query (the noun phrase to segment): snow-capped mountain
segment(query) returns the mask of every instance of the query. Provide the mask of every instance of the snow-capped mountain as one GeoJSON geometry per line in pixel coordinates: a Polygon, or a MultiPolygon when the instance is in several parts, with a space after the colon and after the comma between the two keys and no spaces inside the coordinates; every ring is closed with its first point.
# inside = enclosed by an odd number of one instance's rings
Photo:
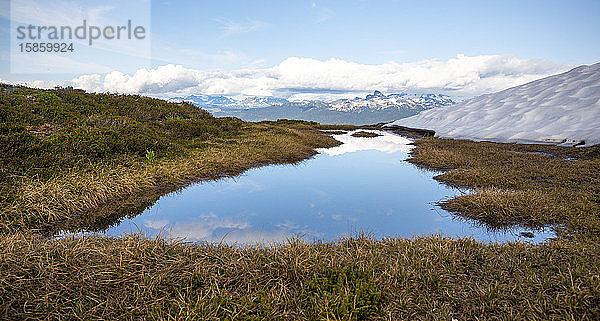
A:
{"type": "MultiPolygon", "coordinates": [[[[315,101],[293,101],[294,106],[303,105],[309,107],[314,107],[316,106],[336,111],[349,112],[355,112],[392,109],[421,111],[420,110],[436,107],[452,105],[455,102],[448,96],[440,94],[409,94],[405,93],[385,95],[379,91],[374,91],[373,94],[368,95],[364,98],[357,97],[353,99],[342,99],[331,102],[315,101]]],[[[272,96],[262,97],[252,96],[237,100],[229,97],[198,94],[185,97],[177,97],[169,100],[174,102],[186,101],[203,108],[217,108],[236,109],[261,108],[291,104],[291,102],[283,98],[271,97],[272,96]]]]}
{"type": "Polygon", "coordinates": [[[580,66],[565,73],[548,77],[492,94],[483,95],[451,106],[424,111],[418,115],[398,120],[390,124],[401,126],[434,130],[437,136],[450,138],[518,142],[540,142],[570,145],[580,144],[591,145],[600,144],[600,63],[589,66],[580,66]]]}
{"type": "Polygon", "coordinates": [[[256,108],[274,106],[283,105],[281,104],[289,103],[289,101],[283,98],[272,97],[266,96],[268,97],[258,97],[255,96],[251,97],[247,97],[237,102],[237,105],[243,108],[256,108]]]}
{"type": "Polygon", "coordinates": [[[177,97],[169,99],[169,101],[174,102],[180,102],[184,101],[189,102],[197,106],[203,106],[215,108],[218,107],[225,106],[238,103],[237,101],[231,98],[225,96],[209,95],[197,94],[199,95],[192,95],[185,97],[177,97]]]}
{"type": "Polygon", "coordinates": [[[421,111],[441,106],[447,106],[455,102],[448,96],[439,94],[411,94],[405,93],[385,95],[378,90],[364,98],[342,99],[331,102],[315,100],[289,101],[283,98],[271,97],[247,97],[240,99],[236,99],[223,96],[195,95],[170,99],[175,102],[186,101],[206,110],[219,117],[228,116],[237,117],[247,121],[255,121],[285,119],[295,119],[313,121],[330,124],[353,124],[357,125],[387,122],[417,114],[421,111]]]}
{"type": "Polygon", "coordinates": [[[257,96],[246,97],[240,100],[219,95],[210,95],[198,94],[196,95],[192,95],[185,97],[177,97],[169,99],[169,101],[178,102],[186,101],[203,108],[230,108],[234,109],[251,108],[257,108],[281,105],[289,102],[286,99],[274,97],[255,97],[257,96]]]}
{"type": "Polygon", "coordinates": [[[426,94],[422,95],[414,94],[405,94],[407,93],[385,95],[379,91],[375,91],[373,94],[367,95],[364,99],[357,97],[353,99],[342,99],[331,102],[328,109],[333,110],[349,112],[358,112],[366,110],[379,110],[394,109],[417,110],[450,105],[455,103],[449,96],[440,94],[426,94]]]}

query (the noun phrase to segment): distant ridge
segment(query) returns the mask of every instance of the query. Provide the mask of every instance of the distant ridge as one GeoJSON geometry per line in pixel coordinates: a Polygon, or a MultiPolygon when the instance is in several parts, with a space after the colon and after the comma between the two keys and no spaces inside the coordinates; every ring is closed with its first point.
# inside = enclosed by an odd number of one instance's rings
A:
{"type": "Polygon", "coordinates": [[[240,118],[246,121],[255,121],[285,119],[295,119],[313,121],[330,124],[353,124],[358,125],[380,123],[414,115],[424,110],[442,106],[448,106],[455,103],[449,96],[441,94],[418,94],[402,93],[386,95],[377,90],[363,98],[357,97],[350,99],[341,99],[329,102],[315,100],[289,101],[283,98],[271,97],[248,97],[238,100],[224,96],[198,95],[174,98],[170,101],[187,101],[207,110],[216,116],[231,116],[240,118]]]}
{"type": "Polygon", "coordinates": [[[364,98],[356,97],[352,99],[341,99],[330,102],[316,100],[288,101],[288,99],[269,96],[262,97],[256,96],[249,96],[242,99],[236,99],[220,95],[211,95],[199,94],[182,97],[176,97],[169,100],[175,102],[187,101],[199,107],[208,108],[243,109],[254,108],[262,108],[276,106],[282,106],[288,104],[313,105],[318,104],[322,107],[332,110],[351,112],[369,109],[380,110],[391,108],[406,109],[416,109],[420,107],[427,108],[443,106],[447,106],[455,103],[449,96],[442,94],[413,94],[403,93],[386,95],[379,91],[375,90],[373,94],[369,94],[364,98]]]}

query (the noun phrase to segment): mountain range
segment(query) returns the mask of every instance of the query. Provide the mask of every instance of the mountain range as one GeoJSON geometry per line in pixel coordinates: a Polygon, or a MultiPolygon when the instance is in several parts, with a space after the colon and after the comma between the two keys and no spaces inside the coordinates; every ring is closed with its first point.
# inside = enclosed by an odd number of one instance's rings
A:
{"type": "Polygon", "coordinates": [[[352,99],[342,99],[334,101],[330,103],[328,109],[341,111],[352,112],[372,110],[400,109],[409,110],[415,110],[421,108],[425,109],[429,108],[452,105],[454,102],[449,96],[441,94],[408,94],[406,93],[385,95],[379,91],[374,91],[374,93],[366,96],[364,99],[359,97],[352,99]]]}
{"type": "Polygon", "coordinates": [[[199,107],[208,109],[213,108],[228,108],[233,109],[256,108],[260,108],[290,103],[286,100],[287,99],[267,96],[267,97],[250,96],[239,100],[225,96],[219,95],[211,95],[198,94],[185,97],[177,97],[169,99],[169,101],[177,102],[186,101],[191,103],[199,107]]]}
{"type": "Polygon", "coordinates": [[[271,97],[247,97],[238,100],[224,96],[198,94],[185,97],[172,98],[171,101],[187,101],[207,110],[217,116],[231,116],[240,118],[246,121],[255,121],[285,119],[296,119],[314,121],[332,124],[369,124],[390,121],[414,115],[422,111],[432,108],[451,105],[455,103],[449,96],[441,94],[415,94],[403,93],[386,95],[379,91],[375,91],[363,98],[359,97],[351,99],[341,99],[329,102],[315,100],[289,101],[283,98],[271,97]]]}
{"type": "Polygon", "coordinates": [[[439,137],[508,142],[536,142],[569,145],[592,145],[600,143],[600,63],[588,66],[581,66],[564,73],[544,78],[522,85],[510,88],[496,93],[479,96],[454,105],[425,111],[415,116],[398,120],[390,124],[400,126],[434,130],[439,137]]]}

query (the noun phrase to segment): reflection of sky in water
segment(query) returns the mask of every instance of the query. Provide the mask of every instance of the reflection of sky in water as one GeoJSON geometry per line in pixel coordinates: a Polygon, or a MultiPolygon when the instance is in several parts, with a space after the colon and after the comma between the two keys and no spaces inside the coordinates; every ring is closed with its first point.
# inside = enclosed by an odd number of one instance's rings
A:
{"type": "Polygon", "coordinates": [[[330,156],[335,156],[353,152],[374,150],[386,153],[403,152],[408,153],[413,146],[408,145],[411,141],[408,139],[400,136],[385,132],[370,130],[359,130],[362,131],[381,134],[382,136],[373,137],[369,139],[353,137],[351,133],[335,136],[337,140],[343,143],[343,145],[326,149],[319,149],[318,151],[326,154],[330,156]]]}
{"type": "MultiPolygon", "coordinates": [[[[268,243],[284,241],[293,235],[299,235],[308,240],[331,240],[361,232],[372,232],[376,237],[428,235],[436,233],[452,236],[470,236],[483,241],[527,240],[518,236],[520,229],[509,232],[490,232],[467,221],[454,219],[449,213],[431,204],[458,194],[457,190],[448,188],[432,179],[433,174],[404,161],[411,147],[408,139],[388,133],[383,136],[372,138],[355,138],[347,134],[334,136],[345,145],[321,151],[319,155],[297,165],[275,165],[252,169],[237,177],[199,183],[163,197],[149,209],[133,219],[126,219],[119,225],[108,230],[107,234],[114,235],[140,231],[152,235],[159,233],[188,241],[204,240],[231,243],[268,243]]],[[[537,232],[535,242],[551,235],[537,232]]]]}

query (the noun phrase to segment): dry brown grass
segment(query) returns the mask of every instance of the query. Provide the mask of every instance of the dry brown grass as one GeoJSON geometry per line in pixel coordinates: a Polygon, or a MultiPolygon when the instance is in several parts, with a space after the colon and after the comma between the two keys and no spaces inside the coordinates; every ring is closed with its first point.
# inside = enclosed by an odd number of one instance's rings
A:
{"type": "Polygon", "coordinates": [[[412,155],[411,162],[428,168],[445,171],[434,178],[452,186],[472,188],[473,193],[442,202],[444,208],[468,217],[477,219],[492,226],[501,227],[516,224],[534,228],[552,224],[564,236],[587,236],[597,238],[600,234],[600,147],[575,148],[541,145],[506,144],[432,138],[424,138],[414,142],[417,146],[412,155]]]}
{"type": "Polygon", "coordinates": [[[382,135],[378,133],[362,131],[359,131],[352,134],[350,135],[354,137],[370,138],[375,137],[382,136],[382,135]]]}
{"type": "Polygon", "coordinates": [[[0,208],[0,230],[31,229],[46,229],[75,213],[94,207],[109,200],[123,197],[134,192],[185,183],[198,178],[208,178],[218,175],[235,175],[251,167],[280,162],[293,162],[305,159],[315,154],[315,147],[332,146],[338,144],[334,139],[302,123],[294,124],[264,123],[260,124],[248,124],[242,129],[243,133],[227,140],[221,139],[209,140],[203,148],[190,151],[181,157],[147,162],[130,158],[107,162],[97,162],[74,168],[64,170],[62,174],[47,180],[23,178],[17,189],[17,199],[0,208]]]}
{"type": "Polygon", "coordinates": [[[122,320],[133,319],[184,320],[250,319],[345,320],[385,319],[390,320],[493,320],[592,320],[600,318],[600,281],[598,260],[600,248],[586,243],[561,241],[538,246],[522,244],[486,245],[467,239],[455,240],[437,237],[375,241],[364,237],[323,244],[308,244],[294,239],[287,245],[270,248],[249,247],[243,248],[209,244],[189,245],[173,244],[163,240],[150,240],[137,236],[120,239],[93,237],[47,240],[29,236],[14,235],[0,239],[0,317],[7,319],[75,319],[122,320]]]}

